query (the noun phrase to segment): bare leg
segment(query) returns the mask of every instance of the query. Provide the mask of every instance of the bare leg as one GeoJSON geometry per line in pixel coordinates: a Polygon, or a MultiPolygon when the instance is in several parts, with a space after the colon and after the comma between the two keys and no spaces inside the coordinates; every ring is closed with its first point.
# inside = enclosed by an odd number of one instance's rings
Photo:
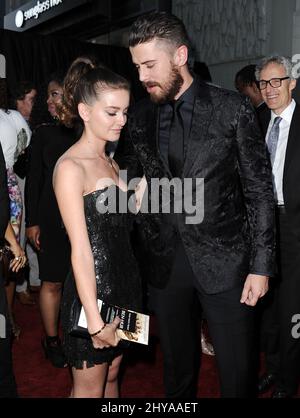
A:
{"type": "Polygon", "coordinates": [[[108,372],[107,379],[105,387],[104,398],[119,398],[119,393],[118,374],[119,370],[122,359],[122,354],[114,359],[112,363],[109,367],[108,372]]]}
{"type": "Polygon", "coordinates": [[[102,398],[104,394],[104,388],[107,376],[108,370],[108,363],[104,363],[99,365],[95,365],[94,367],[86,368],[85,364],[83,369],[78,369],[72,368],[73,380],[73,388],[71,393],[71,397],[76,398],[102,398]]]}
{"type": "Polygon", "coordinates": [[[58,318],[59,314],[61,297],[62,293],[62,283],[43,282],[40,293],[40,309],[43,323],[45,330],[47,336],[58,336],[58,318]]]}

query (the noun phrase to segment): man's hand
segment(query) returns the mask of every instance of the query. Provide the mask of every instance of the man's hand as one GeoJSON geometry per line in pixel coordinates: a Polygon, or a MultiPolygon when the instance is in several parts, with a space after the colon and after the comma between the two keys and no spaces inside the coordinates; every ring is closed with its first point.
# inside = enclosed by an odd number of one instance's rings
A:
{"type": "Polygon", "coordinates": [[[260,275],[253,274],[249,274],[245,282],[240,302],[246,304],[250,306],[255,306],[259,298],[263,297],[267,293],[268,289],[268,277],[260,275]]]}
{"type": "Polygon", "coordinates": [[[40,228],[37,224],[36,226],[34,226],[26,228],[26,235],[31,244],[38,250],[40,250],[40,228]]]}

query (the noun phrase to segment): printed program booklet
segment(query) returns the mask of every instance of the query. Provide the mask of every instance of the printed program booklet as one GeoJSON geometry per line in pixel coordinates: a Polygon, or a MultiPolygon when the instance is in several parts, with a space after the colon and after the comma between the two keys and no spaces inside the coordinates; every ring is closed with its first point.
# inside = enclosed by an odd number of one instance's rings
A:
{"type": "MultiPolygon", "coordinates": [[[[99,299],[97,299],[98,307],[100,314],[102,318],[105,323],[111,323],[117,315],[121,320],[117,332],[121,339],[122,339],[142,344],[148,345],[149,333],[149,325],[150,319],[149,315],[122,308],[108,304],[99,299]]],[[[85,330],[87,331],[87,323],[85,313],[83,307],[81,307],[78,323],[79,334],[85,330]]]]}

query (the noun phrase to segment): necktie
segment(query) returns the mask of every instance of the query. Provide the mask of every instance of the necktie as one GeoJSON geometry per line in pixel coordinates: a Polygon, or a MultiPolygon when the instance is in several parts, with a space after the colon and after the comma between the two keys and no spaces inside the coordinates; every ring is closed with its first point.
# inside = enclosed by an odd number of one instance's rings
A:
{"type": "Polygon", "coordinates": [[[169,141],[168,153],[169,167],[171,172],[174,177],[181,177],[183,165],[184,153],[184,129],[182,117],[180,113],[180,108],[183,102],[184,101],[175,101],[173,104],[173,115],[171,123],[169,141]]]}
{"type": "Polygon", "coordinates": [[[278,142],[279,134],[279,125],[282,119],[281,117],[276,117],[273,124],[272,128],[271,128],[267,142],[267,146],[269,151],[272,168],[275,158],[275,156],[278,142]]]}

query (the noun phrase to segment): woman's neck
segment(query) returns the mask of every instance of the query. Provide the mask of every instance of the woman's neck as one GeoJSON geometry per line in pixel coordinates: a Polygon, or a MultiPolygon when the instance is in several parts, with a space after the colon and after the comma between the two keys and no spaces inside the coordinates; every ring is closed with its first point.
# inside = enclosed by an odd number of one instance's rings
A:
{"type": "Polygon", "coordinates": [[[80,141],[85,148],[87,152],[88,153],[89,153],[91,157],[95,157],[105,158],[105,148],[106,142],[100,139],[95,138],[91,135],[87,135],[85,132],[82,136],[80,141]]]}

